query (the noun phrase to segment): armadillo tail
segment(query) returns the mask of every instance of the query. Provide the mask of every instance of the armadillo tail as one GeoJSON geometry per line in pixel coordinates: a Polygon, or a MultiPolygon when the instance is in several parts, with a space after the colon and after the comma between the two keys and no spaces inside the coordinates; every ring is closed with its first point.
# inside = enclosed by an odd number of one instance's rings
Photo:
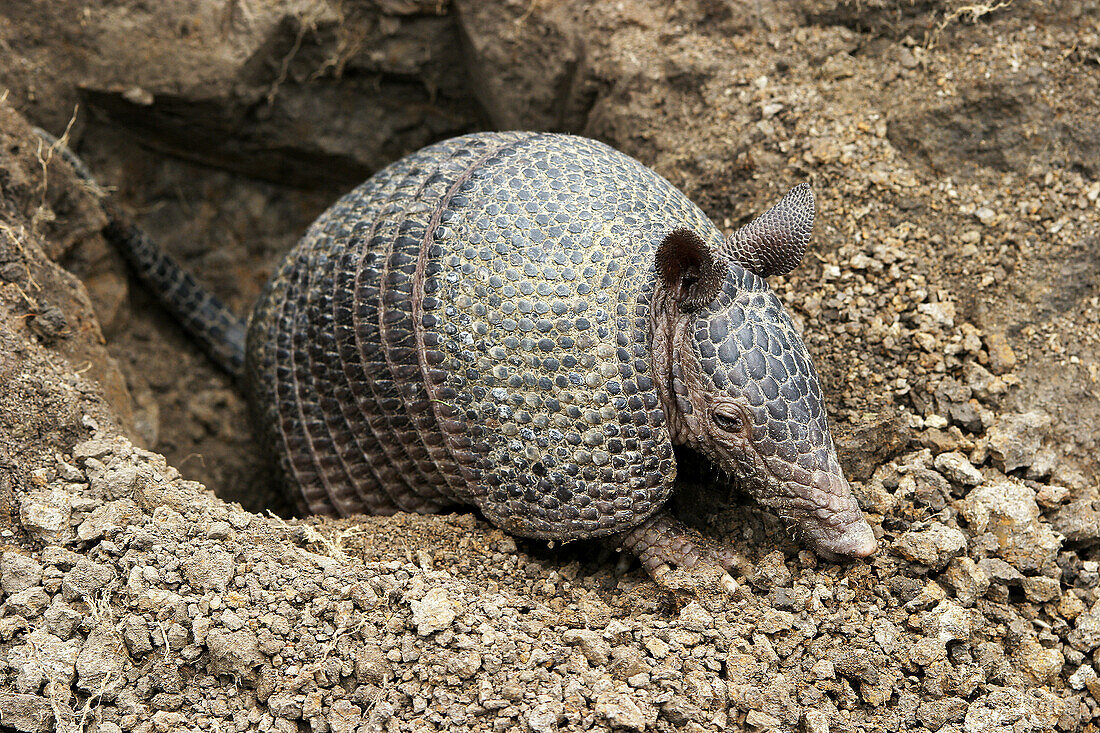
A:
{"type": "MultiPolygon", "coordinates": [[[[245,321],[233,313],[216,297],[200,285],[196,280],[109,201],[104,203],[110,221],[103,233],[130,263],[139,277],[152,291],[161,303],[199,343],[212,359],[227,372],[238,378],[243,372],[247,326],[245,321]]],[[[94,187],[99,188],[84,162],[56,138],[36,127],[34,131],[68,162],[79,177],[94,187]]]]}

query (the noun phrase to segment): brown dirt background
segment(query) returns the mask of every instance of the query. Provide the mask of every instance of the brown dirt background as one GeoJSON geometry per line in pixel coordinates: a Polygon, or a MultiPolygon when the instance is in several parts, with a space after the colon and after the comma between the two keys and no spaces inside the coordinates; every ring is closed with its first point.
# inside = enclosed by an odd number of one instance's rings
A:
{"type": "MultiPolygon", "coordinates": [[[[988,457],[989,428],[1004,415],[1037,411],[1049,416],[1034,447],[1043,455],[1011,473],[1034,487],[1067,487],[1062,504],[1100,500],[1100,4],[1095,2],[1009,3],[685,0],[576,3],[544,0],[377,0],[373,2],[54,0],[0,8],[0,130],[7,146],[0,176],[7,232],[0,258],[7,319],[0,404],[0,494],[13,503],[90,433],[85,415],[165,457],[169,466],[250,511],[290,515],[257,454],[240,394],[156,305],[98,233],[104,221],[93,196],[73,182],[44,185],[38,151],[21,118],[69,138],[103,184],[151,235],[239,313],[245,314],[282,254],[329,203],[382,165],[431,141],[478,129],[529,128],[572,132],[602,139],[657,169],[728,230],[748,220],[799,180],[813,182],[820,212],[810,255],[792,276],[773,284],[801,325],[823,380],[846,469],[862,483],[898,455],[923,448],[988,457]],[[974,364],[997,374],[1004,389],[986,396],[971,387],[974,364]]],[[[371,521],[361,537],[356,522],[311,521],[325,534],[353,531],[352,555],[367,562],[434,556],[438,565],[463,567],[465,519],[406,517],[371,521]]],[[[654,590],[630,591],[660,600],[632,607],[618,579],[645,589],[640,572],[582,547],[555,550],[520,541],[533,574],[564,565],[588,578],[607,603],[629,615],[683,608],[654,590]]],[[[754,565],[779,546],[792,568],[810,561],[746,500],[706,497],[704,476],[688,492],[718,503],[754,565]]],[[[1097,561],[1096,537],[1080,536],[1058,559],[1064,589],[1089,607],[1097,601],[1096,581],[1079,569],[1097,561]]],[[[1095,729],[1097,702],[1065,681],[1079,667],[1063,657],[1064,669],[1024,685],[1079,699],[1081,715],[1058,724],[1065,730],[1095,729]]],[[[893,505],[875,515],[887,543],[944,508],[935,502],[893,505]]],[[[1061,614],[1015,589],[1001,601],[1027,620],[1061,614]]],[[[12,510],[0,513],[10,546],[35,547],[12,510]]],[[[834,719],[835,729],[858,729],[859,721],[834,719]]],[[[810,729],[797,714],[780,727],[810,729]]],[[[743,709],[729,724],[751,727],[743,709]]]]}

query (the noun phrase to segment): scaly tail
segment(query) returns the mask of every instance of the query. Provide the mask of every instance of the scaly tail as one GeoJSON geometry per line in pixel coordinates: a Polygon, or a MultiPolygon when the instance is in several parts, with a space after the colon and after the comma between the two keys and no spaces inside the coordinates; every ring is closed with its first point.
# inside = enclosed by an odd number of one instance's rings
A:
{"type": "Polygon", "coordinates": [[[217,298],[205,289],[171,257],[164,252],[105,196],[83,161],[55,137],[41,129],[34,128],[35,132],[70,164],[79,177],[95,188],[101,195],[109,220],[105,235],[130,263],[142,281],[150,287],[164,307],[171,312],[217,364],[235,377],[241,377],[243,370],[247,326],[245,321],[234,314],[217,298]]]}

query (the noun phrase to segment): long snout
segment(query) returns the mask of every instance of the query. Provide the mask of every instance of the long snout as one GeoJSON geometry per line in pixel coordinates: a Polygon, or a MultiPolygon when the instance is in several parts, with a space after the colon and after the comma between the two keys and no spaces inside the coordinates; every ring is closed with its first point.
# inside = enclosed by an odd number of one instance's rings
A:
{"type": "Polygon", "coordinates": [[[792,516],[802,536],[818,555],[833,561],[849,558],[865,558],[875,553],[878,544],[873,531],[858,505],[848,483],[838,472],[817,472],[812,481],[807,485],[792,481],[783,486],[789,496],[797,498],[792,516]]]}

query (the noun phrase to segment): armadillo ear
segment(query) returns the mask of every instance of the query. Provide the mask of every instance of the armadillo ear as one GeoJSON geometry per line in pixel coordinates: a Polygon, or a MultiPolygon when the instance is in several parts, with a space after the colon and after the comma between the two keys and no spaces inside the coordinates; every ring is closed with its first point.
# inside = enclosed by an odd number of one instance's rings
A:
{"type": "Polygon", "coordinates": [[[728,273],[728,267],[706,244],[698,234],[688,228],[679,228],[668,234],[657,249],[655,263],[661,286],[668,292],[683,311],[688,312],[697,310],[712,301],[717,295],[723,284],[728,273]]]}
{"type": "Polygon", "coordinates": [[[728,261],[735,262],[763,277],[786,274],[795,268],[802,259],[812,231],[815,209],[813,192],[808,183],[802,183],[792,189],[772,208],[729,236],[721,251],[728,261]]]}

